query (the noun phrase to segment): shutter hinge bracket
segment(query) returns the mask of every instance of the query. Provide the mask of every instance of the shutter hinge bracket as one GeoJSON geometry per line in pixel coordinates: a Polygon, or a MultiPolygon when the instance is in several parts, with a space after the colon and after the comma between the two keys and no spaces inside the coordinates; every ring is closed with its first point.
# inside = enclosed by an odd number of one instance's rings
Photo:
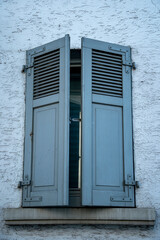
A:
{"type": "Polygon", "coordinates": [[[30,65],[23,65],[22,67],[22,71],[20,72],[24,73],[28,70],[27,69],[33,68],[34,66],[34,64],[30,65]]]}
{"type": "Polygon", "coordinates": [[[139,181],[132,180],[131,176],[129,175],[127,175],[127,180],[124,181],[124,185],[127,186],[135,186],[137,188],[141,187],[140,186],[139,181]]]}
{"type": "Polygon", "coordinates": [[[136,186],[134,187],[139,188],[140,187],[139,182],[140,181],[129,181],[131,182],[125,181],[124,184],[126,186],[136,186]]]}
{"type": "Polygon", "coordinates": [[[139,182],[137,181],[132,180],[132,177],[129,173],[127,176],[127,180],[124,181],[124,186],[128,186],[128,193],[127,195],[129,196],[111,196],[110,198],[111,202],[131,202],[133,201],[132,190],[133,188],[132,187],[134,186],[138,188],[139,188],[139,182]]]}
{"type": "Polygon", "coordinates": [[[35,197],[28,197],[24,198],[24,202],[41,202],[42,201],[42,197],[38,197],[34,196],[35,197]]]}
{"type": "Polygon", "coordinates": [[[18,186],[18,188],[22,188],[23,186],[27,186],[31,185],[31,180],[27,180],[25,181],[19,181],[18,186]]]}
{"type": "Polygon", "coordinates": [[[125,61],[126,62],[122,62],[123,67],[124,66],[127,66],[133,68],[134,71],[136,68],[135,62],[125,61]]]}

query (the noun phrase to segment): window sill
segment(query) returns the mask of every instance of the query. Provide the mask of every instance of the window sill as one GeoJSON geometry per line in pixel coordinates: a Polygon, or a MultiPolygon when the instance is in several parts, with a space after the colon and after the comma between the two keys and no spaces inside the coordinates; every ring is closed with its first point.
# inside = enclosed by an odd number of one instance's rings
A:
{"type": "Polygon", "coordinates": [[[5,223],[8,225],[16,225],[41,224],[45,225],[50,224],[109,224],[116,225],[114,224],[127,225],[154,225],[155,221],[155,210],[152,208],[95,208],[97,207],[91,208],[69,208],[12,208],[4,209],[5,215],[5,223]]]}

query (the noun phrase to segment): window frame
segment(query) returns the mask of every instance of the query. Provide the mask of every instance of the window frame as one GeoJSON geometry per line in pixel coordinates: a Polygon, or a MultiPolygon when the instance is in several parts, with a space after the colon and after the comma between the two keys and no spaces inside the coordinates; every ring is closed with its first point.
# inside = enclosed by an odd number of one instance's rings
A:
{"type": "MultiPolygon", "coordinates": [[[[106,206],[115,206],[134,207],[134,184],[132,184],[134,177],[132,159],[132,138],[129,137],[132,135],[131,106],[131,65],[128,65],[128,61],[131,61],[131,49],[127,47],[85,38],[82,38],[82,112],[82,156],[83,160],[82,169],[82,202],[83,206],[106,206]],[[110,194],[106,204],[104,200],[100,202],[92,200],[93,190],[92,165],[93,167],[92,156],[93,155],[92,148],[92,101],[96,102],[98,98],[92,92],[92,49],[98,49],[98,51],[102,52],[102,58],[104,58],[104,51],[112,56],[106,57],[109,59],[112,57],[112,66],[113,64],[113,60],[117,54],[122,56],[123,61],[121,63],[124,77],[125,81],[122,85],[128,84],[126,80],[129,80],[128,90],[127,96],[123,104],[123,100],[115,98],[113,99],[107,96],[107,100],[106,105],[119,106],[124,109],[123,111],[129,107],[128,116],[122,114],[125,121],[122,127],[129,129],[130,134],[123,133],[124,134],[124,138],[129,139],[129,144],[127,148],[126,154],[129,158],[130,163],[129,164],[126,155],[122,163],[125,162],[125,166],[124,171],[128,171],[123,173],[125,179],[121,185],[121,192],[112,197],[110,194]],[[123,195],[123,189],[125,189],[125,195],[123,195]],[[93,96],[95,100],[91,100],[93,96]],[[129,102],[128,106],[127,100],[129,102]]],[[[54,45],[55,49],[62,46],[68,46],[62,50],[65,58],[60,60],[61,65],[60,70],[60,76],[67,77],[68,81],[67,86],[69,86],[69,71],[70,67],[69,62],[69,56],[70,52],[69,43],[69,35],[62,39],[59,40],[64,43],[61,46],[58,39],[52,43],[27,51],[29,61],[27,71],[27,77],[31,75],[34,78],[32,67],[34,66],[30,55],[39,55],[43,57],[43,51],[45,52],[47,47],[47,52],[51,50],[50,46],[54,45]],[[62,67],[64,63],[65,68],[62,67]]],[[[64,163],[62,174],[58,173],[58,182],[61,174],[65,180],[63,184],[65,186],[63,190],[63,196],[66,200],[61,200],[57,205],[64,205],[68,204],[68,174],[63,169],[67,169],[68,172],[68,163],[66,164],[64,160],[65,158],[65,154],[63,154],[64,159],[61,163],[61,167],[64,163]]],[[[32,205],[32,202],[42,201],[43,197],[38,199],[34,195],[27,199],[23,196],[23,201],[29,201],[24,207],[39,206],[47,206],[49,205],[41,205],[36,203],[32,205]]],[[[32,178],[28,179],[26,173],[24,173],[24,180],[23,185],[27,196],[32,189],[29,185],[33,184],[32,178]]],[[[65,111],[66,102],[68,103],[68,95],[63,98],[63,108],[58,112],[62,113],[57,122],[63,118],[62,112],[65,111]]],[[[65,133],[65,137],[63,141],[65,147],[62,152],[68,152],[66,143],[68,138],[69,126],[68,129],[65,133]]],[[[69,103],[67,106],[67,116],[64,122],[69,124],[69,103]]],[[[100,187],[98,192],[96,194],[102,193],[104,198],[108,190],[102,191],[100,187]]],[[[60,86],[65,94],[65,88],[61,83],[60,86]]],[[[30,102],[32,98],[32,90],[29,94],[30,102]]],[[[113,72],[114,67],[109,69],[113,72]]],[[[51,200],[49,207],[52,206],[51,200]]],[[[61,151],[58,152],[61,156],[61,151]]],[[[31,87],[33,88],[33,82],[31,87]]],[[[104,99],[101,96],[100,99],[104,99]]],[[[62,135],[62,129],[61,131],[61,137],[62,135]]],[[[68,93],[69,88],[67,90],[68,93]]],[[[116,64],[117,66],[117,59],[116,64]]]]}

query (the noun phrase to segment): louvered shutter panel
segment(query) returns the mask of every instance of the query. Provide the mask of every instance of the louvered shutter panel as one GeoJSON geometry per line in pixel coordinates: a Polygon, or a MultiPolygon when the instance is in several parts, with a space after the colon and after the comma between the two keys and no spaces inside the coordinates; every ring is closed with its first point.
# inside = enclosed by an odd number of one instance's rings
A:
{"type": "Polygon", "coordinates": [[[26,120],[24,166],[23,199],[23,207],[42,206],[47,206],[68,205],[69,179],[69,92],[70,88],[69,84],[70,78],[70,54],[69,37],[67,34],[65,37],[34,49],[27,51],[26,94],[26,120]]]}
{"type": "Polygon", "coordinates": [[[132,124],[131,101],[131,67],[129,66],[131,61],[131,51],[129,47],[122,46],[84,38],[82,40],[82,204],[88,206],[122,206],[134,207],[134,187],[131,182],[134,178],[133,171],[132,140],[132,124]]]}

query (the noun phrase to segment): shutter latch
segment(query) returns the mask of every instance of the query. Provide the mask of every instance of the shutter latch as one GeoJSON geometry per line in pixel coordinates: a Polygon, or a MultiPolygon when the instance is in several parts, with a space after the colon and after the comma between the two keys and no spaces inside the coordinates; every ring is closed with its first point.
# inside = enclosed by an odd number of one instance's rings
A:
{"type": "Polygon", "coordinates": [[[81,119],[79,118],[70,118],[70,123],[73,122],[81,122],[81,119]]]}
{"type": "Polygon", "coordinates": [[[127,182],[125,179],[124,184],[126,186],[136,186],[134,187],[139,188],[140,187],[139,182],[140,181],[136,181],[132,180],[131,176],[129,174],[127,177],[127,182]]]}
{"type": "Polygon", "coordinates": [[[20,72],[24,73],[28,70],[27,69],[34,67],[33,63],[32,65],[23,65],[22,67],[22,71],[20,72]]]}
{"type": "Polygon", "coordinates": [[[18,188],[22,188],[23,186],[27,186],[31,185],[31,180],[26,180],[24,181],[19,181],[18,186],[18,188]]]}
{"type": "Polygon", "coordinates": [[[125,66],[132,67],[134,71],[136,68],[135,62],[126,61],[121,63],[123,64],[121,65],[125,66]]]}

